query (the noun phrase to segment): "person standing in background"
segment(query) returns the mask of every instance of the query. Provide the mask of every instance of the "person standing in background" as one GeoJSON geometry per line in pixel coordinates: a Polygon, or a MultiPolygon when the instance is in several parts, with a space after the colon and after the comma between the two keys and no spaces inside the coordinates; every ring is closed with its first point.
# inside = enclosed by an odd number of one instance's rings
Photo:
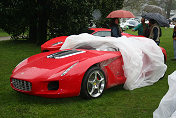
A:
{"type": "Polygon", "coordinates": [[[121,31],[122,33],[120,26],[119,27],[120,23],[120,22],[119,18],[116,18],[112,19],[110,26],[111,26],[111,36],[114,37],[121,37],[121,31]]]}
{"type": "Polygon", "coordinates": [[[160,42],[161,30],[161,29],[158,24],[154,19],[150,19],[149,21],[150,33],[149,38],[154,40],[159,47],[160,42]]]}
{"type": "Polygon", "coordinates": [[[174,26],[173,35],[173,42],[174,54],[174,59],[172,59],[176,61],[176,25],[174,26]]]}
{"type": "Polygon", "coordinates": [[[131,30],[134,31],[138,31],[138,35],[144,36],[147,37],[149,36],[149,28],[148,24],[145,23],[145,18],[141,18],[141,23],[136,26],[136,27],[131,30]]]}

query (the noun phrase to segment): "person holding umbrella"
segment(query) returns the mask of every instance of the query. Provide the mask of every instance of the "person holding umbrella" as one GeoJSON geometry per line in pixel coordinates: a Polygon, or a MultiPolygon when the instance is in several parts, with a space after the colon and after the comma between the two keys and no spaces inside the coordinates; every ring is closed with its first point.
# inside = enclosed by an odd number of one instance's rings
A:
{"type": "Polygon", "coordinates": [[[161,30],[158,24],[154,19],[150,19],[149,21],[150,33],[149,38],[154,40],[155,41],[158,46],[160,42],[161,30]]]}
{"type": "Polygon", "coordinates": [[[111,26],[111,36],[114,37],[121,37],[121,33],[122,31],[120,27],[120,22],[119,18],[135,18],[135,17],[130,11],[122,10],[117,10],[113,11],[110,13],[109,14],[106,18],[112,18],[110,26],[111,26]]]}
{"type": "Polygon", "coordinates": [[[160,26],[163,27],[169,27],[169,23],[165,17],[158,13],[145,13],[141,15],[143,16],[141,17],[145,17],[144,18],[149,20],[150,33],[149,38],[154,40],[157,44],[158,46],[160,42],[161,30],[160,26]]]}
{"type": "Polygon", "coordinates": [[[111,36],[114,37],[121,37],[121,32],[122,32],[119,25],[120,23],[120,22],[119,18],[115,18],[113,19],[112,20],[110,25],[111,27],[111,36]]]}

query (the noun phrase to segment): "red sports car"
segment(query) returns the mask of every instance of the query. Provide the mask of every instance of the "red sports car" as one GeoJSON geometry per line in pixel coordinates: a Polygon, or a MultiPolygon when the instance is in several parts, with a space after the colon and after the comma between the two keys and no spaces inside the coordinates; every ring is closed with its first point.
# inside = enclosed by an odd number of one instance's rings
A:
{"type": "Polygon", "coordinates": [[[83,97],[90,98],[95,98],[101,96],[105,88],[109,88],[116,85],[123,84],[127,78],[124,77],[124,73],[122,68],[123,62],[121,54],[119,51],[110,52],[108,51],[101,51],[91,50],[77,49],[75,50],[68,50],[52,51],[35,55],[28,58],[20,63],[13,71],[13,73],[10,79],[11,83],[11,86],[14,90],[33,95],[55,98],[62,97],[66,97],[77,96],[81,94],[83,97]],[[119,65],[112,69],[114,64],[119,65]],[[117,75],[116,71],[120,72],[117,75]]]}
{"type": "MultiPolygon", "coordinates": [[[[14,69],[10,78],[11,86],[14,90],[27,94],[40,96],[53,98],[68,97],[77,96],[81,95],[82,97],[90,99],[91,98],[96,98],[102,95],[104,89],[108,88],[125,83],[126,79],[124,75],[123,65],[123,61],[122,56],[120,51],[114,49],[114,51],[98,51],[91,48],[91,46],[83,46],[73,50],[69,49],[64,50],[52,51],[38,54],[30,57],[26,59],[16,66],[16,68],[14,69]]],[[[166,58],[166,53],[164,49],[162,50],[166,58]]]]}
{"type": "MultiPolygon", "coordinates": [[[[59,50],[65,41],[68,36],[59,36],[61,37],[57,37],[50,40],[46,42],[42,45],[41,46],[41,52],[46,52],[50,51],[59,50]]],[[[101,28],[89,28],[87,32],[85,32],[93,35],[96,36],[106,37],[111,36],[111,29],[101,28]]],[[[122,33],[123,36],[132,37],[132,36],[139,37],[134,35],[133,35],[126,33],[122,33]]],[[[142,36],[138,36],[140,37],[142,36]]]]}

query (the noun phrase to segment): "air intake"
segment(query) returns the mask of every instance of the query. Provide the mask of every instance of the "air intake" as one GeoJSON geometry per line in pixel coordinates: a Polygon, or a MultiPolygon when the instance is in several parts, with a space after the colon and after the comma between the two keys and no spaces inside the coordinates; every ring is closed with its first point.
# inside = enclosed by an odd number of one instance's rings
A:
{"type": "Polygon", "coordinates": [[[75,55],[82,53],[85,53],[85,51],[71,50],[67,50],[59,52],[46,56],[48,57],[46,58],[53,58],[58,59],[67,57],[75,55]]]}
{"type": "Polygon", "coordinates": [[[12,77],[12,84],[14,87],[14,88],[25,91],[31,91],[32,85],[30,82],[22,80],[14,79],[12,77]]]}

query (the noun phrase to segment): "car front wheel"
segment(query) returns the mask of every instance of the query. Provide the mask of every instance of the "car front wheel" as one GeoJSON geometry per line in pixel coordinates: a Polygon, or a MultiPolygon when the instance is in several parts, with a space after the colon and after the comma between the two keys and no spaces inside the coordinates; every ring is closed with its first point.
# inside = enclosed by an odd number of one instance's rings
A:
{"type": "Polygon", "coordinates": [[[88,99],[100,97],[102,95],[106,85],[106,80],[104,72],[98,67],[93,67],[91,68],[85,73],[82,84],[81,89],[81,95],[83,98],[87,98],[88,99]]]}

